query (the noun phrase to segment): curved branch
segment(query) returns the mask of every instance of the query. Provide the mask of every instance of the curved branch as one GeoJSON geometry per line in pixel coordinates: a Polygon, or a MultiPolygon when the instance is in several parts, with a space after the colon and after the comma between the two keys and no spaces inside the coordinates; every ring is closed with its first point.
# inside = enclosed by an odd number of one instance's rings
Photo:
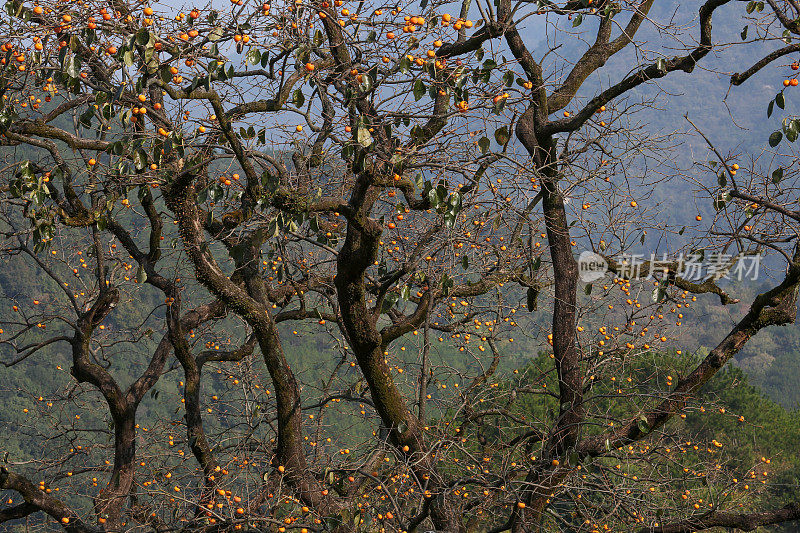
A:
{"type": "Polygon", "coordinates": [[[603,105],[648,81],[665,77],[669,73],[677,71],[691,72],[697,63],[712,50],[712,15],[715,9],[726,4],[732,0],[708,0],[700,9],[700,25],[701,29],[699,45],[686,55],[674,57],[666,60],[660,65],[656,63],[643,68],[628,76],[618,83],[602,92],[591,100],[577,113],[569,117],[547,123],[542,128],[544,134],[551,135],[557,133],[574,131],[579,128],[603,105]]]}
{"type": "Polygon", "coordinates": [[[738,72],[733,74],[730,79],[730,83],[736,86],[740,85],[763,68],[773,61],[788,54],[800,51],[800,44],[796,43],[797,44],[791,44],[770,53],[760,59],[749,68],[741,73],[738,72]]]}
{"type": "Polygon", "coordinates": [[[90,533],[94,530],[85,525],[64,503],[48,494],[46,491],[40,490],[26,478],[18,474],[13,473],[5,467],[0,467],[0,489],[17,491],[24,499],[26,507],[17,510],[19,512],[26,511],[31,506],[46,513],[59,522],[67,533],[90,533]]]}
{"type": "Polygon", "coordinates": [[[640,529],[638,533],[687,533],[719,527],[745,531],[751,531],[760,527],[792,521],[800,520],[800,502],[793,502],[781,508],[768,511],[753,513],[737,513],[713,511],[702,516],[690,518],[682,521],[653,528],[649,527],[640,529]]]}

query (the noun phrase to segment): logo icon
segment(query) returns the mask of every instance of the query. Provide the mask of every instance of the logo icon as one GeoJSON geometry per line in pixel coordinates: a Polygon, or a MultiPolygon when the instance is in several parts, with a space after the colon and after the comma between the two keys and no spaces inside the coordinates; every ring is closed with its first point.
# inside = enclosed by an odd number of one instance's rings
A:
{"type": "Polygon", "coordinates": [[[589,251],[583,251],[578,258],[579,277],[581,281],[588,283],[598,280],[606,276],[608,269],[607,261],[599,254],[589,251]]]}

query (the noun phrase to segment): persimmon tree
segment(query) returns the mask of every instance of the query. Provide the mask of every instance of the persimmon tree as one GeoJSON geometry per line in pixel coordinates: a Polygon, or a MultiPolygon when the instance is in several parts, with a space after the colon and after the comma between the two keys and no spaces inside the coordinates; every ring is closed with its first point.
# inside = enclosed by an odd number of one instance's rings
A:
{"type": "MultiPolygon", "coordinates": [[[[734,184],[700,170],[701,191],[720,210],[712,225],[697,226],[691,248],[784,253],[786,278],[753,302],[750,310],[704,359],[681,357],[651,365],[699,295],[736,302],[713,278],[694,283],[671,265],[650,265],[628,280],[615,258],[633,250],[643,232],[674,230],[645,208],[646,190],[656,181],[678,179],[678,171],[655,179],[644,170],[662,146],[659,138],[627,121],[649,103],[627,97],[664,76],[691,72],[713,49],[712,18],[718,10],[741,8],[724,0],[692,6],[694,25],[666,24],[664,51],[686,42],[672,57],[638,46],[637,32],[649,25],[652,3],[568,2],[389,5],[297,1],[252,5],[241,0],[225,6],[190,6],[182,11],[148,3],[8,2],[2,36],[0,143],[3,147],[2,222],[4,259],[41,275],[41,294],[11,293],[3,318],[4,365],[17,368],[64,351],[71,377],[47,396],[31,390],[25,432],[46,447],[45,459],[6,456],[0,485],[9,495],[0,516],[5,523],[42,512],[69,531],[144,530],[473,531],[597,530],[694,531],[720,526],[746,529],[798,518],[798,505],[760,510],[747,482],[755,467],[723,459],[721,437],[697,441],[681,433],[681,417],[708,410],[747,423],[702,396],[702,388],[760,328],[794,321],[798,275],[791,161],[773,193],[756,158],[740,184],[731,160],[710,149],[714,168],[734,184]],[[606,256],[617,278],[580,288],[576,252],[578,242],[606,256]],[[639,51],[620,78],[603,89],[594,74],[623,49],[639,51]],[[561,58],[553,36],[571,38],[571,32],[591,32],[594,42],[573,58],[561,58]],[[545,43],[526,42],[536,24],[545,29],[545,43]],[[308,339],[317,339],[313,362],[306,361],[308,339]],[[754,221],[773,232],[754,233],[754,221]]],[[[769,6],[792,33],[786,6],[769,6]]]]}

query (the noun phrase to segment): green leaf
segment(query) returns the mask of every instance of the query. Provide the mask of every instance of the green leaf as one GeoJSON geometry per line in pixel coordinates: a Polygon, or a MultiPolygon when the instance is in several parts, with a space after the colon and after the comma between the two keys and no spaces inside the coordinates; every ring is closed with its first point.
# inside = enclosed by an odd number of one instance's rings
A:
{"type": "Polygon", "coordinates": [[[449,195],[448,200],[448,204],[453,214],[457,214],[461,210],[462,206],[462,195],[458,192],[454,192],[449,195]]]}
{"type": "Polygon", "coordinates": [[[141,28],[136,34],[136,43],[141,46],[145,46],[150,40],[150,32],[145,28],[141,28]]]}
{"type": "Polygon", "coordinates": [[[527,290],[527,298],[526,305],[527,309],[531,312],[537,309],[537,300],[539,292],[536,288],[530,286],[527,290]]]}
{"type": "Polygon", "coordinates": [[[251,48],[246,55],[247,61],[254,65],[260,64],[261,58],[261,54],[259,50],[255,48],[251,48]]]}
{"type": "Polygon", "coordinates": [[[147,155],[142,148],[139,148],[134,151],[133,156],[134,165],[136,170],[140,172],[144,170],[147,164],[147,155]]]}
{"type": "Polygon", "coordinates": [[[482,154],[486,154],[488,152],[490,145],[490,141],[487,137],[483,136],[478,142],[478,145],[480,150],[482,154]]]}
{"type": "Polygon", "coordinates": [[[426,183],[423,192],[423,197],[426,197],[433,208],[438,208],[439,198],[435,189],[431,187],[430,183],[426,183]]]}
{"type": "Polygon", "coordinates": [[[293,93],[293,103],[295,107],[299,108],[304,104],[305,100],[304,94],[303,93],[301,89],[296,89],[293,93]]]}
{"type": "Polygon", "coordinates": [[[501,98],[494,102],[493,105],[493,113],[499,115],[505,106],[507,99],[505,98],[501,98]]]}
{"type": "Polygon", "coordinates": [[[492,229],[496,231],[500,228],[501,223],[503,219],[502,214],[497,214],[492,220],[492,229]]]}
{"type": "Polygon", "coordinates": [[[221,26],[217,26],[208,33],[208,39],[213,42],[219,41],[222,37],[224,33],[224,31],[222,27],[221,26]]]}
{"type": "Polygon", "coordinates": [[[353,157],[355,150],[354,146],[351,144],[346,144],[342,149],[342,157],[347,161],[348,161],[353,157]]]}
{"type": "Polygon", "coordinates": [[[744,41],[747,37],[749,27],[747,24],[742,30],[740,34],[741,40],[743,40],[744,41]]]}
{"type": "Polygon", "coordinates": [[[64,71],[69,77],[74,78],[78,78],[80,74],[81,67],[81,63],[80,58],[74,55],[70,55],[65,61],[64,67],[64,71]]]}
{"type": "Polygon", "coordinates": [[[767,110],[767,117],[770,118],[774,110],[774,104],[775,104],[774,100],[773,100],[769,102],[767,110]]]}
{"type": "Polygon", "coordinates": [[[508,130],[505,125],[494,132],[495,140],[502,146],[508,143],[510,139],[510,135],[508,130]]]}
{"type": "Polygon", "coordinates": [[[318,29],[314,32],[313,39],[313,43],[314,47],[319,47],[322,43],[324,39],[322,32],[318,29]]]}
{"type": "Polygon", "coordinates": [[[426,89],[425,85],[421,79],[417,79],[413,86],[413,93],[416,101],[420,100],[425,93],[426,89]]]}
{"type": "Polygon", "coordinates": [[[357,139],[358,143],[364,147],[367,147],[371,145],[373,141],[372,137],[368,129],[364,126],[360,125],[357,130],[357,139]]]}
{"type": "Polygon", "coordinates": [[[366,92],[370,91],[373,87],[373,79],[372,77],[368,75],[364,75],[361,82],[360,87],[362,91],[366,92]]]}
{"type": "Polygon", "coordinates": [[[779,131],[774,131],[769,137],[768,141],[770,146],[773,147],[777,146],[780,142],[783,136],[781,132],[779,131]]]}
{"type": "Polygon", "coordinates": [[[641,415],[639,419],[637,421],[637,426],[639,430],[643,433],[648,433],[649,429],[647,418],[643,415],[641,415]]]}
{"type": "Polygon", "coordinates": [[[404,285],[400,290],[400,298],[404,300],[409,301],[411,296],[411,290],[409,286],[408,285],[404,285]]]}
{"type": "Polygon", "coordinates": [[[10,126],[12,122],[12,118],[6,113],[0,113],[0,131],[4,131],[10,126]]]}
{"type": "Polygon", "coordinates": [[[166,84],[171,82],[172,78],[172,74],[171,74],[169,65],[162,65],[159,70],[159,74],[162,82],[166,84]]]}
{"type": "Polygon", "coordinates": [[[655,63],[657,69],[662,72],[666,72],[666,61],[664,58],[660,58],[656,61],[656,65],[655,63]]]}
{"type": "Polygon", "coordinates": [[[776,105],[781,109],[785,109],[785,97],[783,92],[781,92],[776,95],[775,100],[776,105]]]}
{"type": "Polygon", "coordinates": [[[444,273],[441,278],[442,286],[442,292],[444,296],[448,296],[450,293],[454,285],[453,279],[449,277],[447,273],[444,273]]]}
{"type": "Polygon", "coordinates": [[[21,177],[29,181],[33,179],[34,175],[34,172],[30,161],[26,160],[20,164],[20,171],[21,177]]]}
{"type": "Polygon", "coordinates": [[[569,454],[568,458],[570,466],[577,466],[579,463],[579,455],[577,452],[573,451],[569,454]]]}
{"type": "Polygon", "coordinates": [[[463,86],[467,79],[468,75],[468,71],[464,65],[457,67],[455,71],[453,76],[455,80],[455,86],[459,88],[463,87],[463,86]]]}
{"type": "Polygon", "coordinates": [[[139,266],[136,276],[136,280],[139,284],[144,283],[147,279],[147,275],[143,267],[139,266]]]}
{"type": "Polygon", "coordinates": [[[572,22],[572,26],[575,27],[579,26],[582,23],[583,19],[583,15],[579,13],[573,20],[572,22]]]}
{"type": "Polygon", "coordinates": [[[265,235],[267,239],[271,239],[276,237],[279,232],[279,227],[277,219],[274,219],[269,222],[266,234],[265,235]]]}
{"type": "Polygon", "coordinates": [[[783,168],[777,168],[772,174],[772,183],[777,184],[782,180],[783,176],[783,168]]]}
{"type": "Polygon", "coordinates": [[[408,73],[410,68],[411,63],[407,56],[404,55],[400,61],[398,66],[399,66],[400,71],[403,73],[408,73]]]}

